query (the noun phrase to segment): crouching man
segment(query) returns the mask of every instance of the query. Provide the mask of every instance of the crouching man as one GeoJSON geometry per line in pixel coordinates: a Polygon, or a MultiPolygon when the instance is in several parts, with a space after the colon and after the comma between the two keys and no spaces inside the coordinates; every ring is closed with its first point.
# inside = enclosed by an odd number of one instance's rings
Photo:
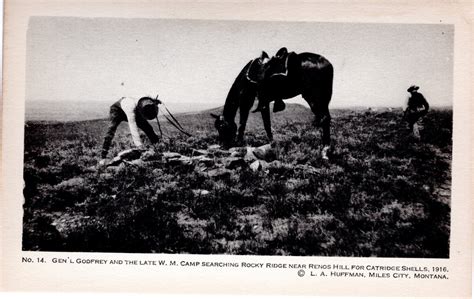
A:
{"type": "Polygon", "coordinates": [[[136,147],[143,150],[143,145],[138,128],[140,128],[147,136],[152,144],[158,143],[159,138],[155,133],[152,127],[147,121],[157,117],[158,113],[158,106],[162,101],[148,97],[143,97],[138,100],[134,98],[127,97],[123,97],[110,107],[109,126],[104,141],[101,154],[100,166],[105,165],[107,161],[106,158],[117,128],[122,121],[128,122],[133,142],[136,147]]]}
{"type": "Polygon", "coordinates": [[[413,133],[414,137],[418,139],[420,138],[419,127],[419,123],[422,119],[428,112],[429,108],[429,104],[425,98],[422,94],[418,92],[419,87],[415,85],[411,85],[407,90],[410,94],[407,100],[406,107],[404,114],[404,118],[408,123],[409,128],[413,133]]]}

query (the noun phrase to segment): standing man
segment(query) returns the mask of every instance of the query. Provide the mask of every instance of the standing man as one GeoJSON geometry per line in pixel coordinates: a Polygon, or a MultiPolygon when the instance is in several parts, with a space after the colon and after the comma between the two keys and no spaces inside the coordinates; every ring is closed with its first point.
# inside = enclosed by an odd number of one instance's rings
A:
{"type": "Polygon", "coordinates": [[[404,114],[404,118],[408,123],[410,129],[413,133],[414,137],[418,139],[420,138],[419,127],[419,122],[427,113],[429,109],[429,105],[427,101],[423,95],[418,92],[419,87],[415,85],[411,85],[407,90],[410,94],[407,100],[406,107],[404,114]]]}
{"type": "Polygon", "coordinates": [[[98,165],[105,165],[108,152],[109,149],[117,128],[122,121],[128,122],[133,142],[137,148],[143,148],[143,144],[139,133],[138,128],[145,132],[152,144],[156,143],[160,140],[147,120],[151,120],[157,117],[158,113],[158,105],[162,103],[158,98],[154,99],[147,97],[143,97],[138,100],[134,98],[127,97],[123,97],[110,107],[109,125],[107,133],[104,139],[101,155],[101,160],[98,165]]]}

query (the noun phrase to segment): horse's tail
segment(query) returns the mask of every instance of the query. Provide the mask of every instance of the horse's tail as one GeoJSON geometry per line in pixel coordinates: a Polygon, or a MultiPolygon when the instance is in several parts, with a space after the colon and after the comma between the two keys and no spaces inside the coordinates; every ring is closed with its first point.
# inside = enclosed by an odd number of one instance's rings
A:
{"type": "Polygon", "coordinates": [[[326,83],[322,85],[325,86],[326,92],[326,97],[328,105],[331,100],[333,91],[334,70],[333,66],[330,62],[325,69],[326,74],[327,75],[322,77],[325,78],[326,83]]]}
{"type": "Polygon", "coordinates": [[[316,91],[318,96],[318,101],[321,101],[321,105],[329,105],[332,97],[333,91],[334,70],[333,66],[330,62],[326,60],[326,62],[322,68],[318,72],[317,81],[318,87],[316,91]]]}

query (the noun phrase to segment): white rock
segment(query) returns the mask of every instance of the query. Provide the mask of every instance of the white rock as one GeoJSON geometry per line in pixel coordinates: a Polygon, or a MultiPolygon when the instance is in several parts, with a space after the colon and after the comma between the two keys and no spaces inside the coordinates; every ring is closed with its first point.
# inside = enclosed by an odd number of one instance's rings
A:
{"type": "Polygon", "coordinates": [[[249,162],[257,160],[257,158],[254,154],[253,152],[255,148],[251,147],[247,147],[246,149],[247,151],[244,157],[245,161],[248,161],[249,162]]]}
{"type": "Polygon", "coordinates": [[[143,160],[139,159],[137,159],[131,162],[129,162],[130,164],[138,166],[144,166],[146,164],[143,160]]]}
{"type": "Polygon", "coordinates": [[[213,145],[210,145],[208,148],[208,150],[216,150],[221,148],[221,146],[217,144],[213,145]]]}
{"type": "Polygon", "coordinates": [[[195,197],[196,196],[205,196],[209,194],[210,192],[208,190],[202,189],[193,189],[192,191],[195,197]]]}
{"type": "Polygon", "coordinates": [[[243,157],[245,156],[247,152],[247,148],[245,147],[233,147],[228,150],[230,154],[231,157],[243,157]]]}
{"type": "Polygon", "coordinates": [[[257,160],[253,162],[252,162],[249,167],[255,172],[259,171],[261,168],[262,167],[260,162],[261,161],[257,160]]]}
{"type": "Polygon", "coordinates": [[[272,147],[271,144],[267,144],[265,145],[264,145],[254,149],[253,152],[253,153],[258,159],[268,161],[266,162],[270,162],[276,159],[276,153],[272,147]]]}
{"type": "Polygon", "coordinates": [[[178,153],[174,152],[164,152],[163,154],[163,158],[167,159],[180,158],[182,155],[178,153]]]}
{"type": "Polygon", "coordinates": [[[210,166],[214,165],[214,160],[206,157],[204,156],[197,156],[199,157],[195,157],[191,158],[192,160],[198,164],[201,164],[206,166],[210,166]]]}
{"type": "Polygon", "coordinates": [[[192,161],[190,157],[184,156],[179,156],[181,157],[172,158],[168,159],[168,163],[176,165],[178,164],[183,165],[187,165],[192,164],[192,161]]]}

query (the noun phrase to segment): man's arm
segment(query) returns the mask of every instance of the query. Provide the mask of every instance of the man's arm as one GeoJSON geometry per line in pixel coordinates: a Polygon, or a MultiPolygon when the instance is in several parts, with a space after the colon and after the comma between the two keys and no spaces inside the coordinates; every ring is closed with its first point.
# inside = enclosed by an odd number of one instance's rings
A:
{"type": "Polygon", "coordinates": [[[130,130],[131,136],[132,134],[132,139],[136,147],[142,147],[143,145],[138,129],[137,122],[136,124],[135,109],[137,104],[136,100],[135,100],[131,98],[124,98],[121,102],[121,107],[125,114],[126,114],[130,130]]]}
{"type": "Polygon", "coordinates": [[[149,123],[144,117],[140,115],[136,119],[138,127],[145,132],[151,143],[155,144],[156,143],[159,141],[159,138],[155,133],[152,127],[149,123]]]}
{"type": "Polygon", "coordinates": [[[422,94],[421,96],[423,101],[424,111],[427,112],[428,112],[429,108],[429,105],[426,99],[422,94]]]}

